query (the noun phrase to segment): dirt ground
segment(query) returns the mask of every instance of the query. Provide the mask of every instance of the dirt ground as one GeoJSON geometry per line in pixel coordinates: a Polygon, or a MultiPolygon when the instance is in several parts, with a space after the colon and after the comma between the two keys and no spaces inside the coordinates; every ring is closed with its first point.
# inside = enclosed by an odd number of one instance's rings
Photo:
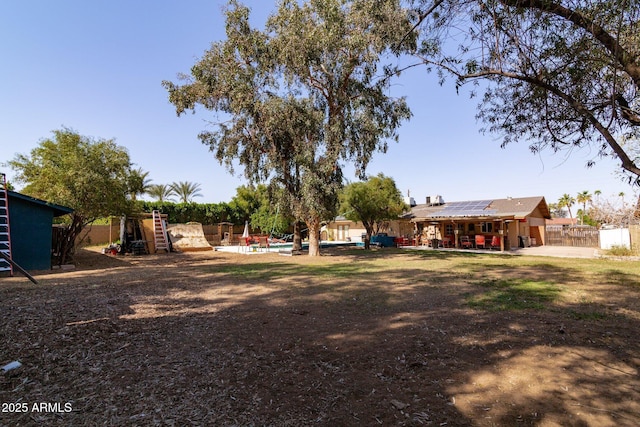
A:
{"type": "Polygon", "coordinates": [[[430,273],[426,256],[392,250],[377,258],[362,258],[350,252],[330,252],[318,259],[267,254],[255,256],[210,252],[114,257],[86,251],[79,255],[77,269],[37,275],[39,286],[20,277],[0,278],[0,309],[2,313],[0,366],[18,359],[23,366],[0,375],[0,425],[119,426],[128,425],[303,426],[307,425],[364,426],[635,426],[640,424],[640,345],[638,341],[640,276],[613,277],[605,264],[600,279],[593,282],[572,278],[544,258],[523,267],[529,276],[539,274],[560,282],[575,281],[576,296],[571,305],[541,310],[492,311],[469,308],[464,299],[478,288],[473,282],[485,274],[508,276],[523,273],[508,260],[484,271],[475,258],[464,258],[465,270],[443,269],[430,273]],[[407,266],[380,274],[380,264],[407,266]]]}

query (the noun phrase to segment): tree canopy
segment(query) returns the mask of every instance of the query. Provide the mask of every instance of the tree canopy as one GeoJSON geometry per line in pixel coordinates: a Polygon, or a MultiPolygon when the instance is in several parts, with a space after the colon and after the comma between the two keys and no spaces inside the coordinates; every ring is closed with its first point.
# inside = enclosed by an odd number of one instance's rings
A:
{"type": "MultiPolygon", "coordinates": [[[[640,1],[630,0],[415,0],[416,27],[421,30],[421,47],[417,54],[430,69],[436,67],[443,77],[454,75],[458,85],[483,82],[480,86],[484,92],[477,115],[486,125],[485,130],[502,135],[504,145],[517,141],[527,141],[534,152],[544,149],[559,150],[590,146],[601,156],[615,155],[631,179],[637,183],[640,172],[640,159],[637,155],[640,127],[640,1]]],[[[595,156],[588,162],[589,166],[596,160],[595,156]]]]}
{"type": "Polygon", "coordinates": [[[379,174],[364,181],[351,183],[345,187],[341,196],[341,210],[346,218],[354,222],[361,221],[366,230],[365,249],[369,249],[371,236],[378,233],[380,229],[386,226],[390,220],[398,219],[400,215],[406,211],[407,207],[400,192],[392,178],[379,174]]]}
{"type": "Polygon", "coordinates": [[[74,243],[82,228],[99,218],[126,213],[132,208],[132,201],[128,196],[140,187],[130,188],[130,183],[138,183],[139,173],[133,169],[127,150],[115,144],[114,140],[96,139],[83,136],[68,128],[53,131],[53,137],[41,140],[38,146],[31,151],[29,155],[19,154],[7,164],[17,172],[16,181],[27,185],[20,191],[25,194],[74,209],[71,215],[71,223],[65,235],[65,245],[61,263],[73,251],[74,243]]]}
{"type": "MultiPolygon", "coordinates": [[[[305,221],[309,229],[310,255],[318,255],[320,221],[334,217],[343,180],[342,161],[352,161],[361,177],[374,151],[386,150],[388,141],[397,139],[396,131],[402,121],[409,118],[410,113],[404,99],[394,99],[387,95],[390,80],[398,70],[391,63],[382,61],[410,30],[407,14],[401,9],[397,0],[335,0],[300,2],[284,0],[279,5],[277,12],[270,16],[263,31],[252,28],[249,22],[249,9],[231,0],[226,11],[226,40],[215,43],[193,67],[184,84],[163,83],[179,115],[198,106],[221,113],[231,120],[218,122],[215,130],[202,132],[198,137],[214,152],[217,159],[231,170],[235,161],[239,162],[249,180],[254,183],[271,181],[284,190],[281,201],[286,201],[290,212],[297,218],[305,221]]],[[[410,35],[405,40],[406,45],[414,42],[410,35]]]]}
{"type": "Polygon", "coordinates": [[[262,234],[282,234],[289,229],[293,221],[287,214],[287,209],[280,209],[278,195],[269,194],[275,189],[269,187],[264,184],[241,186],[236,189],[236,194],[229,204],[230,209],[238,212],[238,217],[244,221],[249,221],[252,227],[259,229],[262,234]]]}

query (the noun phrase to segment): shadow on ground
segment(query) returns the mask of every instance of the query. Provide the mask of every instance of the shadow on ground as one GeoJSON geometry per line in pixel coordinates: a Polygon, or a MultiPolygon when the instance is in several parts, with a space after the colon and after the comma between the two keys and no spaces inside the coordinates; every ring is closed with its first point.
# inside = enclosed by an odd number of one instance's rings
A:
{"type": "MultiPolygon", "coordinates": [[[[438,255],[341,253],[318,261],[269,255],[259,258],[214,254],[154,256],[112,266],[43,276],[39,287],[16,278],[1,282],[0,307],[4,315],[0,364],[19,359],[24,367],[0,377],[2,402],[70,402],[74,410],[68,413],[0,413],[0,422],[5,425],[294,425],[505,425],[636,425],[640,419],[640,398],[638,326],[638,276],[632,271],[611,267],[590,277],[542,259],[521,265],[504,258],[485,263],[480,254],[438,255]],[[511,310],[469,306],[469,297],[485,294],[493,279],[515,284],[525,278],[553,283],[571,298],[564,300],[552,294],[540,308],[511,310]],[[572,296],[573,287],[591,297],[584,299],[572,296]],[[603,294],[617,293],[606,304],[603,294]]],[[[532,293],[512,298],[533,298],[532,293]]]]}

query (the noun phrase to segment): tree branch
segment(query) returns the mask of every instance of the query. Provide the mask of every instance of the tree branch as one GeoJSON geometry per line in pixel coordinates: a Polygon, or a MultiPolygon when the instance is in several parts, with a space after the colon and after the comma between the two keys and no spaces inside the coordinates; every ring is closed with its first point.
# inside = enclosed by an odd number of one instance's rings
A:
{"type": "Polygon", "coordinates": [[[406,33],[396,47],[398,50],[409,36],[412,33],[421,25],[423,21],[441,5],[445,0],[435,0],[433,5],[428,9],[422,13],[418,16],[418,20],[414,26],[406,33]]]}
{"type": "Polygon", "coordinates": [[[631,54],[620,45],[617,39],[610,34],[602,27],[575,10],[568,9],[560,4],[547,0],[500,0],[500,2],[507,6],[535,9],[553,14],[569,21],[593,35],[612,55],[621,67],[627,72],[634,82],[635,86],[640,90],[640,66],[638,63],[638,58],[631,54]]]}
{"type": "Polygon", "coordinates": [[[640,176],[640,169],[619,144],[614,137],[604,125],[593,115],[589,109],[580,102],[562,91],[558,88],[547,83],[537,78],[520,74],[498,70],[485,70],[480,72],[467,74],[461,74],[449,67],[443,66],[446,69],[459,78],[459,81],[494,76],[501,76],[525,82],[541,88],[557,96],[565,101],[576,111],[588,120],[602,136],[621,161],[624,169],[636,175],[640,176]]]}

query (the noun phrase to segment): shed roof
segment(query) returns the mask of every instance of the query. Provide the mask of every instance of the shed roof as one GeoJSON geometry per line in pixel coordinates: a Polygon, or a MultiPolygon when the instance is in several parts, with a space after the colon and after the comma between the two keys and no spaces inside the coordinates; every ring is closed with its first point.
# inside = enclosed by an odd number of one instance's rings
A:
{"type": "Polygon", "coordinates": [[[432,205],[424,204],[413,207],[411,211],[411,215],[414,220],[462,219],[467,218],[485,218],[489,219],[494,218],[507,218],[522,219],[530,215],[538,208],[543,218],[550,218],[550,211],[543,196],[536,196],[534,197],[508,198],[504,199],[483,200],[456,202],[445,203],[440,205],[432,205]]]}
{"type": "Polygon", "coordinates": [[[56,204],[48,202],[29,196],[16,192],[8,190],[8,197],[13,198],[19,199],[36,205],[49,208],[53,211],[54,217],[61,216],[73,212],[74,210],[70,208],[56,204]]]}

